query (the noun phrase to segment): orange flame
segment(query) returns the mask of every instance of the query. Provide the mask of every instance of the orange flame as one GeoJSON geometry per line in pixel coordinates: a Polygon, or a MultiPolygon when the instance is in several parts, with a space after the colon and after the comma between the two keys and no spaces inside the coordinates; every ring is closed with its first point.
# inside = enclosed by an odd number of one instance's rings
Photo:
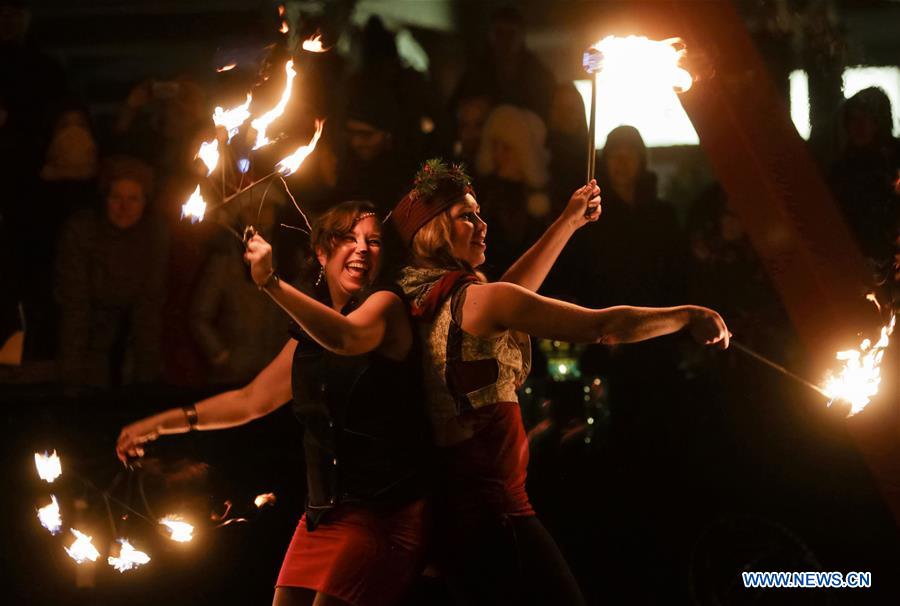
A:
{"type": "Polygon", "coordinates": [[[249,108],[252,100],[252,94],[248,93],[244,103],[227,110],[217,106],[214,110],[213,117],[214,125],[224,127],[228,133],[228,142],[237,134],[240,127],[250,116],[249,108]]]}
{"type": "Polygon", "coordinates": [[[289,31],[289,26],[287,22],[288,21],[282,21],[281,28],[280,26],[279,32],[283,34],[287,34],[289,31]]]}
{"type": "Polygon", "coordinates": [[[279,17],[283,17],[285,13],[285,6],[283,5],[278,5],[277,9],[279,17]]]}
{"type": "Polygon", "coordinates": [[[322,35],[319,33],[308,39],[303,41],[302,45],[302,49],[309,52],[319,53],[326,52],[327,49],[324,48],[322,42],[322,35]]]}
{"type": "Polygon", "coordinates": [[[216,67],[216,72],[220,73],[229,71],[235,68],[238,65],[234,62],[233,62],[217,68],[216,67]]]}
{"type": "Polygon", "coordinates": [[[254,503],[257,508],[261,508],[266,505],[273,505],[276,501],[276,497],[274,493],[264,493],[255,497],[254,503]]]}
{"type": "Polygon", "coordinates": [[[190,542],[193,538],[193,533],[194,529],[193,525],[183,521],[181,517],[177,515],[169,515],[159,520],[159,524],[164,526],[168,530],[170,539],[177,542],[190,542]]]}
{"type": "Polygon", "coordinates": [[[43,454],[35,453],[34,458],[38,474],[41,479],[49,483],[53,483],[62,473],[61,466],[61,461],[55,450],[49,454],[45,451],[43,454]]]}
{"type": "Polygon", "coordinates": [[[845,364],[836,374],[829,371],[822,389],[830,397],[832,402],[836,400],[848,402],[851,408],[848,416],[852,416],[864,410],[871,398],[877,394],[881,379],[880,366],[885,350],[889,344],[889,339],[895,327],[896,316],[892,316],[890,322],[881,328],[880,337],[874,346],[869,339],[864,339],[858,349],[854,349],[837,352],[836,358],[845,364]]]}
{"type": "Polygon", "coordinates": [[[195,158],[200,158],[207,167],[207,177],[215,170],[219,160],[218,144],[219,145],[218,139],[213,139],[212,141],[206,142],[202,142],[199,150],[195,157],[195,158]]]}
{"type": "Polygon", "coordinates": [[[192,223],[203,220],[206,208],[206,204],[200,192],[200,186],[198,185],[187,201],[182,207],[182,218],[189,217],[192,223]]]}
{"type": "Polygon", "coordinates": [[[324,124],[324,120],[316,120],[316,130],[308,144],[300,147],[294,152],[277,163],[276,170],[286,177],[295,172],[304,161],[314,150],[321,135],[323,130],[324,124]]]}
{"type": "Polygon", "coordinates": [[[686,51],[680,38],[674,38],[658,41],[641,36],[633,36],[623,37],[609,36],[591,46],[602,53],[602,67],[598,76],[613,86],[616,79],[634,80],[636,76],[650,85],[657,86],[661,83],[672,88],[677,92],[685,92],[691,88],[693,79],[690,73],[680,65],[686,51]]]}
{"type": "Polygon", "coordinates": [[[151,558],[144,552],[135,549],[127,539],[121,538],[117,539],[121,546],[120,552],[118,557],[108,556],[108,564],[121,573],[149,563],[151,558]]]}
{"type": "Polygon", "coordinates": [[[66,547],[65,551],[78,565],[88,561],[95,562],[100,555],[96,548],[92,545],[92,537],[81,532],[75,529],[70,529],[76,539],[70,547],[66,547]]]}
{"type": "Polygon", "coordinates": [[[42,526],[48,530],[53,536],[60,532],[62,524],[59,505],[55,496],[51,494],[51,503],[39,509],[37,513],[38,518],[42,526]]]}
{"type": "Polygon", "coordinates": [[[285,86],[280,99],[276,106],[261,116],[255,119],[251,123],[251,127],[255,129],[257,133],[256,141],[253,149],[258,149],[272,142],[266,135],[266,130],[273,121],[282,115],[291,97],[293,81],[296,75],[293,65],[293,60],[288,60],[285,65],[286,79],[285,86]]]}

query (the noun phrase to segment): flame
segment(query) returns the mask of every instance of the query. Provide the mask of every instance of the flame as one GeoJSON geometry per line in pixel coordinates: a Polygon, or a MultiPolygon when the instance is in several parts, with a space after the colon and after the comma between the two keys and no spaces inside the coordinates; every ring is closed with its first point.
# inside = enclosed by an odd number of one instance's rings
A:
{"type": "Polygon", "coordinates": [[[135,549],[127,539],[121,538],[117,539],[121,546],[120,552],[118,557],[108,556],[108,564],[117,570],[121,573],[146,564],[150,561],[150,557],[144,552],[135,549]]]}
{"type": "Polygon", "coordinates": [[[285,176],[289,175],[296,171],[303,162],[315,148],[323,130],[324,124],[324,120],[316,120],[316,130],[313,136],[307,144],[298,148],[295,152],[279,161],[276,166],[276,170],[285,176]]]}
{"type": "Polygon", "coordinates": [[[283,20],[280,29],[279,28],[279,33],[286,34],[289,32],[289,26],[287,22],[283,20]]]}
{"type": "Polygon", "coordinates": [[[207,177],[215,170],[219,160],[218,144],[219,145],[218,139],[214,139],[209,142],[202,142],[199,150],[195,158],[200,158],[207,167],[207,177]]]}
{"type": "Polygon", "coordinates": [[[193,538],[194,527],[190,524],[183,521],[181,517],[176,515],[169,515],[159,520],[160,524],[166,527],[169,532],[169,538],[174,541],[179,542],[190,542],[193,538]]]}
{"type": "Polygon", "coordinates": [[[598,77],[605,81],[605,85],[616,86],[615,82],[623,80],[633,83],[636,76],[649,87],[657,87],[661,85],[672,88],[677,92],[685,92],[691,88],[693,78],[689,72],[679,65],[685,54],[686,50],[680,38],[674,38],[658,41],[641,36],[632,36],[624,37],[609,36],[591,46],[603,54],[601,68],[598,77]]]}
{"type": "Polygon", "coordinates": [[[234,62],[233,62],[217,68],[216,67],[216,71],[220,73],[229,71],[235,68],[238,65],[234,62]]]}
{"type": "Polygon", "coordinates": [[[261,116],[255,119],[251,122],[251,126],[257,131],[257,137],[253,150],[258,149],[272,142],[266,137],[266,130],[273,121],[282,115],[291,96],[293,80],[296,75],[293,65],[293,60],[288,60],[285,65],[286,77],[285,86],[281,97],[277,105],[261,116]]]}
{"type": "Polygon", "coordinates": [[[273,505],[276,501],[276,497],[274,493],[264,493],[255,497],[254,503],[257,508],[261,508],[266,505],[273,505]]]}
{"type": "Polygon", "coordinates": [[[848,402],[852,408],[847,416],[852,416],[862,411],[877,392],[881,381],[880,365],[896,322],[896,316],[892,316],[888,325],[882,327],[878,341],[873,345],[869,339],[863,340],[858,349],[854,349],[837,352],[836,358],[845,364],[837,374],[829,372],[822,387],[832,402],[839,400],[848,402]]]}
{"type": "Polygon", "coordinates": [[[285,6],[283,5],[278,5],[277,9],[279,17],[283,17],[285,13],[285,6]]]}
{"type": "Polygon", "coordinates": [[[238,133],[240,127],[250,116],[249,106],[252,100],[252,94],[248,93],[244,103],[227,110],[217,106],[214,110],[213,117],[214,125],[224,127],[228,133],[228,142],[238,133]]]}
{"type": "Polygon", "coordinates": [[[879,303],[875,294],[870,292],[866,295],[866,299],[874,304],[880,313],[882,309],[880,303],[879,303]]]}
{"type": "Polygon", "coordinates": [[[60,532],[62,523],[58,501],[54,495],[51,495],[51,503],[39,509],[37,513],[38,518],[42,526],[48,530],[52,535],[56,535],[60,532]]]}
{"type": "Polygon", "coordinates": [[[182,207],[182,218],[190,217],[192,223],[203,220],[206,208],[206,204],[200,192],[200,186],[198,185],[187,201],[182,207]]]}
{"type": "Polygon", "coordinates": [[[61,461],[55,450],[49,455],[46,451],[42,454],[34,453],[34,459],[38,474],[41,479],[49,483],[53,482],[62,474],[61,465],[61,461]]]}
{"type": "Polygon", "coordinates": [[[92,537],[81,532],[75,529],[70,529],[76,539],[70,547],[66,547],[65,551],[78,565],[88,561],[95,562],[100,555],[96,548],[92,544],[92,537]]]}
{"type": "Polygon", "coordinates": [[[302,45],[302,49],[309,52],[320,53],[325,52],[327,49],[324,48],[322,42],[322,35],[319,33],[315,33],[317,34],[308,39],[303,41],[302,45]]]}

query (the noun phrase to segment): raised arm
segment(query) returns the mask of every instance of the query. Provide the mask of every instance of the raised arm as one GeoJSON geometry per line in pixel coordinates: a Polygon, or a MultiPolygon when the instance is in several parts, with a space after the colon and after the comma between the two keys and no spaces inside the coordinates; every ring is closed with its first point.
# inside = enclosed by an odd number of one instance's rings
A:
{"type": "Polygon", "coordinates": [[[490,336],[506,329],[518,330],[537,337],[579,343],[592,343],[615,344],[643,341],[689,328],[695,339],[708,345],[718,344],[722,347],[728,347],[729,332],[722,318],[713,310],[697,306],[684,306],[665,308],[655,308],[620,306],[597,310],[589,309],[536,294],[516,285],[505,283],[494,283],[468,286],[463,307],[463,328],[468,332],[482,336],[490,336]]]}
{"type": "MultiPolygon", "coordinates": [[[[291,339],[269,365],[265,368],[245,387],[216,395],[194,405],[197,415],[194,430],[212,430],[239,426],[266,415],[291,400],[291,366],[296,344],[295,340],[291,339]]],[[[190,431],[191,427],[184,408],[173,408],[125,426],[119,435],[116,448],[117,456],[124,462],[128,456],[143,456],[143,444],[155,440],[161,435],[184,433],[190,431]]]]}
{"type": "MultiPolygon", "coordinates": [[[[396,294],[386,291],[376,292],[366,299],[356,310],[345,316],[280,280],[272,280],[271,246],[258,236],[254,236],[249,242],[245,259],[251,263],[251,274],[255,282],[305,330],[311,337],[328,350],[341,355],[358,355],[393,345],[393,341],[406,343],[406,350],[411,342],[411,333],[402,301],[396,294]]],[[[405,354],[405,350],[398,353],[398,357],[405,354]]]]}
{"type": "Polygon", "coordinates": [[[574,192],[562,214],[522,256],[505,272],[500,281],[516,284],[534,292],[538,290],[562,251],[575,231],[586,224],[597,220],[601,214],[600,197],[600,190],[593,179],[590,184],[583,186],[574,192]]]}

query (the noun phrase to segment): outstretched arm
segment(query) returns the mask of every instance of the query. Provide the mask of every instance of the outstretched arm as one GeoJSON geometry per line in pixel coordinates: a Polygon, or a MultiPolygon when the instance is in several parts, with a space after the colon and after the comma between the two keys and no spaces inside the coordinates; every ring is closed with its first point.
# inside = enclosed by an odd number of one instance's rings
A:
{"type": "Polygon", "coordinates": [[[507,329],[518,330],[537,337],[579,343],[594,343],[613,344],[643,341],[689,328],[695,339],[708,345],[717,344],[728,347],[729,332],[722,318],[713,310],[697,306],[682,306],[666,308],[655,308],[620,306],[597,310],[589,309],[562,301],[538,295],[516,285],[498,282],[493,284],[473,285],[467,288],[463,311],[463,330],[481,336],[490,336],[507,329]]]}
{"type": "MultiPolygon", "coordinates": [[[[242,425],[272,412],[291,399],[291,367],[296,341],[291,339],[269,365],[265,368],[245,387],[222,393],[199,402],[195,406],[197,417],[195,429],[200,430],[222,429],[242,425]]],[[[128,425],[121,430],[116,447],[117,456],[124,462],[126,458],[143,455],[143,444],[154,440],[161,435],[184,433],[191,430],[184,408],[173,408],[128,425]]]]}
{"type": "Polygon", "coordinates": [[[600,199],[600,190],[593,179],[589,184],[582,187],[574,192],[562,214],[522,256],[505,272],[500,281],[516,284],[534,292],[538,290],[562,251],[575,231],[586,224],[597,220],[601,214],[600,199]]]}
{"type": "Polygon", "coordinates": [[[271,262],[271,246],[257,234],[249,241],[245,258],[251,265],[251,276],[311,337],[328,350],[341,355],[359,355],[380,348],[388,338],[411,342],[411,336],[402,301],[393,292],[379,291],[370,296],[355,310],[346,316],[316,300],[284,282],[269,280],[273,273],[271,262]]]}

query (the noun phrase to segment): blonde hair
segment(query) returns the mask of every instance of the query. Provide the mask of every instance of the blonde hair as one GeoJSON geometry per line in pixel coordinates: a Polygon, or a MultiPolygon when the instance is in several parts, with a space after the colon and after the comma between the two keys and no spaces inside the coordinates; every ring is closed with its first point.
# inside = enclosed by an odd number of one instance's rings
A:
{"type": "Polygon", "coordinates": [[[494,108],[488,117],[483,127],[481,143],[476,162],[477,172],[481,175],[495,174],[496,168],[493,152],[493,141],[500,140],[510,146],[516,156],[523,174],[523,182],[529,187],[539,189],[545,187],[549,181],[548,154],[545,148],[546,128],[542,120],[537,114],[525,109],[509,105],[501,105],[494,108]]]}
{"type": "Polygon", "coordinates": [[[410,248],[413,266],[438,268],[452,270],[461,270],[473,273],[482,281],[487,281],[486,277],[466,262],[455,257],[452,252],[451,240],[452,222],[451,207],[435,217],[418,230],[413,238],[410,248]]]}

